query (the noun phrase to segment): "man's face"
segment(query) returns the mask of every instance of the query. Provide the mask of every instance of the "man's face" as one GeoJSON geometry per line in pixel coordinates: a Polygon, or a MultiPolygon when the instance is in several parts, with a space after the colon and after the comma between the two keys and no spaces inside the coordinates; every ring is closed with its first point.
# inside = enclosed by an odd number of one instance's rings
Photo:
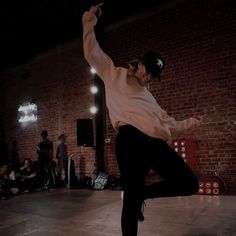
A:
{"type": "Polygon", "coordinates": [[[7,173],[8,169],[7,165],[2,165],[4,166],[0,167],[0,174],[3,175],[7,173]]]}
{"type": "Polygon", "coordinates": [[[140,62],[138,65],[137,70],[135,73],[135,75],[138,81],[141,86],[147,86],[150,81],[154,78],[151,74],[146,72],[145,66],[140,62]]]}
{"type": "Polygon", "coordinates": [[[47,133],[43,132],[42,131],[41,136],[44,140],[45,139],[47,138],[47,133]]]}
{"type": "Polygon", "coordinates": [[[25,162],[25,166],[29,167],[31,165],[29,160],[25,160],[24,164],[25,162]]]}

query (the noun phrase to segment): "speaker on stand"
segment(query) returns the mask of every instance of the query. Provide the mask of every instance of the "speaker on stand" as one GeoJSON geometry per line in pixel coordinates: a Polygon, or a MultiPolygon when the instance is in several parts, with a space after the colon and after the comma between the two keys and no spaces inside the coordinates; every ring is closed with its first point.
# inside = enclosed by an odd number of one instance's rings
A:
{"type": "Polygon", "coordinates": [[[77,122],[77,145],[80,146],[90,147],[94,147],[94,143],[93,126],[92,119],[78,119],[77,122]]]}

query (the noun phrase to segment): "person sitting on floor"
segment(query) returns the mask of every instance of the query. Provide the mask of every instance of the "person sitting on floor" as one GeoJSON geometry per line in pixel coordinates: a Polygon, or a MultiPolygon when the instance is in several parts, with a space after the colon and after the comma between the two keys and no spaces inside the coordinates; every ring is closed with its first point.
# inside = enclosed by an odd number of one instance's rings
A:
{"type": "Polygon", "coordinates": [[[0,167],[0,199],[7,199],[12,196],[17,194],[18,192],[19,194],[19,189],[16,185],[16,181],[13,179],[11,179],[9,174],[10,172],[8,166],[6,164],[2,164],[0,167]]]}
{"type": "Polygon", "coordinates": [[[20,191],[23,192],[31,192],[35,190],[37,186],[37,174],[36,170],[32,164],[32,160],[28,158],[25,158],[24,163],[23,161],[23,165],[19,170],[18,176],[20,183],[20,191]]]}

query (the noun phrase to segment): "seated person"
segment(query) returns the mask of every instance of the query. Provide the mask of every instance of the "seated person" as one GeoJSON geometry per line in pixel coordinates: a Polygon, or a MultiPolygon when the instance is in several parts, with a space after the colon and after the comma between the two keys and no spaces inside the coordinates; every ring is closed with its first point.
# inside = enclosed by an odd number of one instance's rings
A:
{"type": "Polygon", "coordinates": [[[37,187],[37,174],[36,170],[32,164],[32,160],[28,158],[26,158],[23,163],[23,165],[24,166],[20,167],[19,172],[17,176],[19,180],[20,186],[20,191],[23,192],[30,192],[34,191],[37,187]]]}
{"type": "Polygon", "coordinates": [[[18,193],[19,192],[19,188],[17,187],[16,182],[14,179],[11,179],[9,174],[10,172],[8,166],[5,164],[4,164],[0,166],[0,199],[6,199],[18,193]]]}

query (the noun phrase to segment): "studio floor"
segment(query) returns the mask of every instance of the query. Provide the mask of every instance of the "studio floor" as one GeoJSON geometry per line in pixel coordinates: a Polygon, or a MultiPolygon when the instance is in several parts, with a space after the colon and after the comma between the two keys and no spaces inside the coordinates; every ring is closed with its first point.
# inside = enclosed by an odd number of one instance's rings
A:
{"type": "MultiPolygon", "coordinates": [[[[120,223],[120,219],[122,202],[120,199],[120,191],[107,190],[97,191],[86,189],[70,190],[72,189],[56,189],[55,191],[51,191],[21,194],[7,200],[0,200],[0,235],[3,236],[121,236],[120,223]]],[[[212,196],[195,195],[187,197],[180,197],[162,198],[151,200],[147,200],[144,214],[145,216],[145,221],[139,224],[139,231],[138,236],[236,236],[236,196],[212,196]]]]}

